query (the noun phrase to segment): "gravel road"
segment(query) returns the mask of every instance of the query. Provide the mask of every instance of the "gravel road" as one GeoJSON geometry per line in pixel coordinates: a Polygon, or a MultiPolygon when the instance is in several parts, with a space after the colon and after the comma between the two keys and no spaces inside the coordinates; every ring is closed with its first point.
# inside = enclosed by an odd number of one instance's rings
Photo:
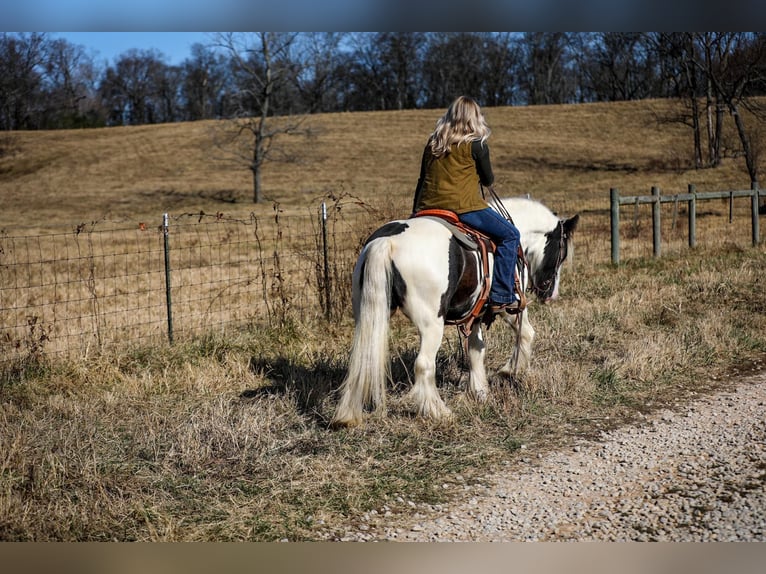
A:
{"type": "Polygon", "coordinates": [[[583,440],[557,451],[541,454],[526,451],[520,463],[507,464],[508,471],[489,476],[481,485],[465,485],[453,504],[425,506],[407,502],[412,512],[406,516],[391,513],[387,507],[361,517],[361,523],[340,540],[437,541],[539,541],[549,540],[652,541],[766,541],[766,372],[742,380],[735,388],[695,400],[674,411],[664,410],[650,415],[640,424],[602,433],[598,441],[583,440]]]}

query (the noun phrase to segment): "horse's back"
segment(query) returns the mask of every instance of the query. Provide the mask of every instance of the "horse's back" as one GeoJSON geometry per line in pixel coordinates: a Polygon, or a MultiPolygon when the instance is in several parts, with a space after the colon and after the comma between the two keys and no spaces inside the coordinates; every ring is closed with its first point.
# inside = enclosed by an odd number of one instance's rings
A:
{"type": "Polygon", "coordinates": [[[369,236],[365,243],[367,245],[376,240],[386,238],[390,241],[398,255],[405,254],[413,254],[418,256],[436,249],[445,248],[449,241],[451,233],[444,225],[429,218],[416,218],[388,221],[369,236]]]}

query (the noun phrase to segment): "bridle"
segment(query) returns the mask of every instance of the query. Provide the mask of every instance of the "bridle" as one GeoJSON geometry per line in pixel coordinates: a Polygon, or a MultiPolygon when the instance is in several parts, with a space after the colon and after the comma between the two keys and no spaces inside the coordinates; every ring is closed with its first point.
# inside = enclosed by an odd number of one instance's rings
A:
{"type": "Polygon", "coordinates": [[[530,289],[541,299],[550,288],[555,281],[561,266],[566,256],[566,238],[563,220],[560,219],[558,223],[560,234],[557,259],[555,266],[555,271],[552,276],[544,280],[538,285],[535,281],[534,275],[530,272],[530,289]]]}

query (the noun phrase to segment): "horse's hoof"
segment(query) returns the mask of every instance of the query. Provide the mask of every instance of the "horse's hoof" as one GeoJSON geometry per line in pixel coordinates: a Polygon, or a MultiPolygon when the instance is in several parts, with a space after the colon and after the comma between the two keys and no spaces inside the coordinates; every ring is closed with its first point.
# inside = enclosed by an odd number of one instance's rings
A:
{"type": "Polygon", "coordinates": [[[515,380],[520,378],[526,370],[526,365],[521,364],[514,368],[510,365],[506,365],[499,369],[496,374],[509,380],[515,380]]]}
{"type": "Polygon", "coordinates": [[[329,427],[332,430],[339,430],[348,428],[352,428],[360,425],[362,421],[356,418],[350,419],[334,419],[330,422],[329,427]]]}
{"type": "Polygon", "coordinates": [[[441,424],[448,424],[453,422],[456,418],[453,412],[448,408],[436,414],[432,414],[429,418],[436,423],[441,424]]]}

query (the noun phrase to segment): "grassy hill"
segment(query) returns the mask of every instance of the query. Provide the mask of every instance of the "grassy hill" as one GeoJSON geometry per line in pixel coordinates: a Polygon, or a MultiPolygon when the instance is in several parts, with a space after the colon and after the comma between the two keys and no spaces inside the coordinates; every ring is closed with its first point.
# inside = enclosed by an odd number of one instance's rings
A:
{"type": "MultiPolygon", "coordinates": [[[[247,167],[234,161],[231,154],[215,144],[227,123],[214,121],[149,126],[3,134],[0,138],[0,193],[4,208],[0,214],[0,226],[47,226],[103,219],[145,220],[165,212],[269,212],[274,200],[285,210],[300,210],[328,193],[349,193],[374,205],[384,202],[409,211],[423,145],[442,109],[413,111],[323,114],[306,117],[303,134],[281,136],[276,145],[281,157],[265,166],[263,176],[265,202],[258,206],[252,205],[252,177],[247,167]]],[[[604,207],[610,187],[618,187],[626,195],[647,193],[653,184],[669,192],[684,191],[690,182],[702,189],[748,188],[749,183],[742,158],[726,157],[723,167],[713,170],[692,170],[692,131],[686,126],[658,121],[676,106],[667,100],[622,103],[490,108],[484,109],[493,133],[490,141],[498,191],[505,195],[529,194],[560,210],[604,207]]],[[[739,149],[733,130],[723,136],[730,149],[739,149]]]]}

